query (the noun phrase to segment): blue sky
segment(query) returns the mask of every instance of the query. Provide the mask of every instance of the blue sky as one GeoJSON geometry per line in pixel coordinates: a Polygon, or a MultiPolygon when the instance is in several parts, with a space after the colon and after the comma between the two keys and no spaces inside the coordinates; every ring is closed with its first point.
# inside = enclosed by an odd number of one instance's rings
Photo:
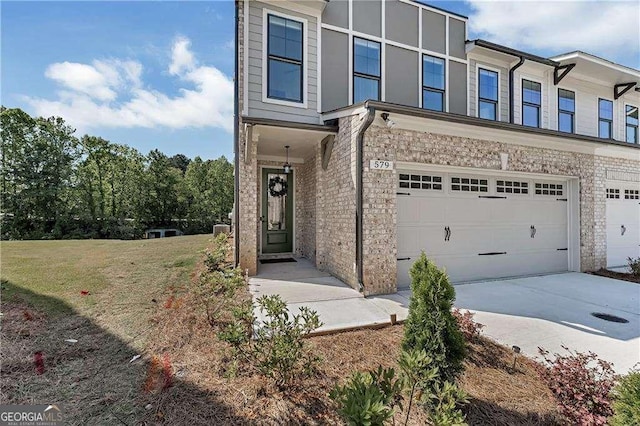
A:
{"type": "MultiPolygon", "coordinates": [[[[215,158],[221,155],[232,157],[233,69],[234,5],[233,1],[129,2],[83,1],[12,2],[3,0],[0,4],[2,45],[1,84],[0,96],[3,106],[22,108],[33,115],[59,115],[74,125],[80,134],[89,133],[120,143],[132,145],[144,153],[156,148],[168,154],[183,153],[191,157],[215,158]]],[[[469,17],[469,38],[481,38],[545,56],[576,50],[584,50],[631,67],[640,68],[640,25],[638,21],[640,1],[529,2],[470,1],[431,1],[425,2],[469,17]]]]}

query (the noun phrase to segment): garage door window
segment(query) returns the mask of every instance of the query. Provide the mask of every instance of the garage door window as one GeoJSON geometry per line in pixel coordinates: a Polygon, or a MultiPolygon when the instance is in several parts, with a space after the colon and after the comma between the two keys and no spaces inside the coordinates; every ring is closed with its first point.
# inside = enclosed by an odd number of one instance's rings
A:
{"type": "Polygon", "coordinates": [[[511,181],[497,180],[496,183],[496,190],[498,193],[521,194],[528,194],[528,182],[511,181]]]}
{"type": "Polygon", "coordinates": [[[420,189],[429,190],[442,190],[442,176],[425,175],[405,174],[399,174],[399,187],[402,188],[420,189]]]}
{"type": "Polygon", "coordinates": [[[620,197],[620,191],[619,189],[607,188],[606,193],[607,200],[608,199],[619,199],[620,197]]]}
{"type": "Polygon", "coordinates": [[[563,185],[561,184],[546,183],[536,182],[535,185],[535,195],[563,196],[563,185]]]}
{"type": "Polygon", "coordinates": [[[484,179],[473,178],[451,177],[451,191],[473,192],[481,192],[485,193],[488,192],[488,180],[484,179]]]}
{"type": "Polygon", "coordinates": [[[640,190],[624,190],[625,194],[624,198],[630,200],[636,200],[640,199],[640,190]]]}

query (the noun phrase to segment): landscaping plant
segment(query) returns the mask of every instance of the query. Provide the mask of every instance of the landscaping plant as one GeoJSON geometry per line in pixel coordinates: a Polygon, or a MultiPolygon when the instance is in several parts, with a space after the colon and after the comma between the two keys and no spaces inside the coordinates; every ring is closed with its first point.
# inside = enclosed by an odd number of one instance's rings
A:
{"type": "Polygon", "coordinates": [[[640,370],[635,370],[620,379],[619,383],[615,386],[612,393],[613,399],[613,407],[614,415],[610,420],[610,426],[617,426],[640,425],[640,370]]]}
{"type": "Polygon", "coordinates": [[[548,386],[555,398],[560,412],[571,425],[607,425],[607,420],[613,413],[611,391],[615,384],[616,376],[610,363],[600,359],[593,352],[585,353],[573,352],[563,346],[569,355],[554,354],[551,358],[548,351],[540,349],[540,353],[544,360],[544,365],[538,365],[538,373],[548,386]]]}
{"type": "Polygon", "coordinates": [[[637,276],[635,277],[640,277],[640,257],[635,259],[630,257],[628,259],[629,266],[631,270],[632,275],[637,276]]]}
{"type": "Polygon", "coordinates": [[[468,341],[472,341],[479,336],[484,325],[477,322],[473,320],[474,314],[468,310],[464,312],[457,308],[454,308],[452,312],[456,320],[461,331],[467,340],[468,341]]]}

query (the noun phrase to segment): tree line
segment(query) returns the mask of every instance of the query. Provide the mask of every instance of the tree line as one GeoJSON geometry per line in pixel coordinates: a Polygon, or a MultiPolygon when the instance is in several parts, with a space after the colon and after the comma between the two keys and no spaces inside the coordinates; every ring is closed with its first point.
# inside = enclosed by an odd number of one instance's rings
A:
{"type": "Polygon", "coordinates": [[[210,232],[214,223],[229,223],[228,215],[233,205],[233,165],[223,156],[214,160],[190,159],[181,153],[170,157],[157,150],[144,155],[132,147],[111,142],[100,137],[85,135],[79,138],[74,136],[75,130],[59,117],[32,117],[20,109],[1,106],[0,111],[0,133],[1,239],[123,238],[130,239],[142,237],[145,229],[156,227],[177,228],[188,234],[210,232]]]}

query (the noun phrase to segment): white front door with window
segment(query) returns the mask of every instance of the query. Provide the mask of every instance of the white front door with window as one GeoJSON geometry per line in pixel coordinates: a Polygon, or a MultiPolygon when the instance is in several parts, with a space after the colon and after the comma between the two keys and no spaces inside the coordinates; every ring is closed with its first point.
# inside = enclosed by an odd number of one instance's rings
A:
{"type": "Polygon", "coordinates": [[[607,185],[606,194],[607,200],[606,204],[607,242],[607,267],[617,267],[629,265],[628,258],[640,258],[640,184],[609,181],[607,185]]]}
{"type": "Polygon", "coordinates": [[[444,173],[406,170],[398,172],[397,207],[398,287],[406,287],[410,284],[409,269],[422,251],[440,267],[444,267],[453,282],[568,271],[568,240],[567,181],[536,179],[529,176],[507,177],[451,172],[444,173]]]}

